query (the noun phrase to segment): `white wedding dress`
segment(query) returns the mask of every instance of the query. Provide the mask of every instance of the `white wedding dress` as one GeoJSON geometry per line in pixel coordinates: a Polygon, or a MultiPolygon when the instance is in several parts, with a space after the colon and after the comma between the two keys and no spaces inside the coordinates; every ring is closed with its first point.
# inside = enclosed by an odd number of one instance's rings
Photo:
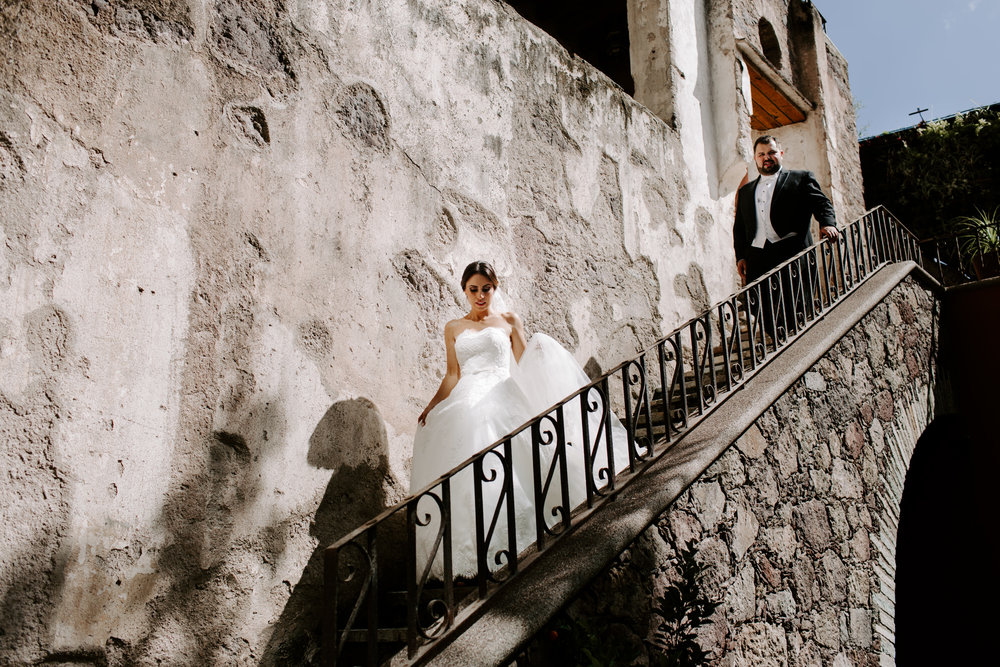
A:
{"type": "MultiPolygon", "coordinates": [[[[465,330],[456,337],[455,348],[461,375],[451,394],[427,414],[426,423],[415,434],[410,489],[411,495],[423,491],[430,483],[591,381],[569,352],[545,334],[535,334],[527,345],[519,363],[513,364],[510,338],[505,331],[495,326],[477,330],[465,330]]],[[[453,575],[471,577],[477,573],[475,496],[473,469],[470,464],[450,480],[453,575]]],[[[516,544],[518,553],[536,541],[531,430],[527,429],[511,441],[516,544]]],[[[570,507],[575,507],[586,499],[586,483],[579,401],[575,399],[564,407],[564,416],[570,507]]],[[[422,576],[439,533],[441,511],[432,497],[423,497],[417,505],[418,517],[428,517],[429,525],[417,527],[417,577],[422,576]]],[[[505,480],[499,456],[489,454],[483,460],[485,470],[495,470],[496,480],[483,484],[487,531],[505,480]]],[[[607,483],[598,472],[607,468],[607,446],[599,415],[589,416],[591,448],[596,444],[595,481],[600,489],[607,483]]],[[[496,552],[507,548],[507,511],[504,505],[490,546],[487,565],[492,571],[506,564],[507,559],[496,562],[496,552]]],[[[611,415],[615,471],[628,466],[626,434],[618,419],[611,415]]],[[[559,503],[561,487],[558,480],[546,496],[545,516],[550,527],[559,521],[551,508],[559,503]]],[[[443,577],[443,543],[432,562],[431,576],[443,577]]],[[[555,446],[540,446],[543,475],[547,474],[555,446]]],[[[441,498],[441,485],[433,488],[434,496],[441,498]]]]}

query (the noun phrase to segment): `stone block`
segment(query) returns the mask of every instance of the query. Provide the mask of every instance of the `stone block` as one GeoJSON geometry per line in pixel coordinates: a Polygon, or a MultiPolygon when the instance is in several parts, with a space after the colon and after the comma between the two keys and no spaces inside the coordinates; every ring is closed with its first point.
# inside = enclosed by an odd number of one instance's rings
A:
{"type": "Polygon", "coordinates": [[[798,446],[793,436],[789,430],[785,430],[779,436],[770,451],[776,466],[779,479],[787,479],[798,470],[798,446]]]}
{"type": "Polygon", "coordinates": [[[723,488],[728,490],[738,488],[746,482],[746,470],[738,450],[730,447],[723,454],[706,472],[706,477],[717,477],[723,488]]]}
{"type": "Polygon", "coordinates": [[[719,483],[715,481],[695,483],[690,490],[692,500],[697,511],[697,517],[706,531],[714,531],[721,521],[726,502],[726,498],[719,483]]]}
{"type": "Polygon", "coordinates": [[[837,502],[832,502],[827,505],[827,510],[833,537],[836,541],[846,540],[850,533],[850,529],[846,515],[846,511],[841,503],[837,502]]]}
{"type": "Polygon", "coordinates": [[[781,573],[771,562],[764,553],[757,553],[755,560],[757,571],[762,579],[770,588],[777,588],[781,583],[781,573]]]}
{"type": "Polygon", "coordinates": [[[839,650],[841,645],[840,638],[840,630],[839,615],[836,608],[829,607],[813,612],[812,617],[814,628],[814,634],[817,642],[828,649],[839,650]]]}
{"type": "Polygon", "coordinates": [[[849,611],[849,635],[851,644],[866,648],[871,646],[872,642],[872,615],[870,610],[861,608],[851,608],[849,611]]]}
{"type": "Polygon", "coordinates": [[[719,537],[711,537],[702,541],[698,546],[697,559],[706,569],[703,574],[702,583],[707,594],[712,597],[719,598],[723,596],[725,583],[732,577],[732,564],[728,548],[719,537]]]}
{"type": "Polygon", "coordinates": [[[845,355],[843,355],[838,358],[838,366],[840,375],[843,379],[845,384],[849,386],[853,384],[854,376],[854,369],[855,365],[853,359],[845,355]]]}
{"type": "Polygon", "coordinates": [[[854,559],[860,562],[864,562],[869,560],[871,556],[870,542],[867,530],[861,529],[856,531],[850,540],[851,554],[854,559]]]}
{"type": "Polygon", "coordinates": [[[847,427],[845,435],[845,446],[851,458],[858,459],[865,445],[865,435],[863,430],[857,421],[851,421],[847,427]]]}
{"type": "Polygon", "coordinates": [[[808,545],[817,552],[823,551],[831,544],[831,531],[825,504],[817,499],[800,504],[794,511],[795,521],[796,526],[802,533],[808,545]]]}
{"type": "Polygon", "coordinates": [[[765,508],[773,509],[779,498],[779,492],[777,480],[775,476],[773,468],[765,464],[763,459],[758,460],[762,463],[759,467],[755,464],[751,469],[750,479],[752,488],[756,491],[759,502],[765,508]]]}
{"type": "Polygon", "coordinates": [[[869,597],[870,586],[869,575],[862,569],[855,568],[850,571],[848,578],[848,602],[853,605],[867,607],[870,603],[870,595],[869,597]]]}
{"type": "Polygon", "coordinates": [[[861,498],[862,494],[862,485],[860,476],[854,464],[840,459],[834,459],[832,465],[831,485],[830,489],[834,496],[841,498],[861,498]]]}
{"type": "Polygon", "coordinates": [[[819,392],[824,392],[827,388],[827,384],[825,379],[821,373],[816,371],[810,371],[805,374],[804,379],[806,387],[809,390],[819,392]]]}
{"type": "Polygon", "coordinates": [[[835,655],[831,663],[831,667],[856,667],[855,663],[848,654],[844,652],[841,652],[835,655]]]}
{"type": "Polygon", "coordinates": [[[877,453],[881,453],[885,444],[885,431],[882,423],[878,418],[873,418],[870,423],[868,431],[872,450],[877,453]]]}
{"type": "Polygon", "coordinates": [[[767,441],[756,424],[754,424],[735,442],[737,449],[750,459],[756,459],[763,455],[767,447],[767,441]]]}
{"type": "Polygon", "coordinates": [[[702,531],[701,524],[696,516],[689,512],[676,509],[668,513],[668,518],[667,523],[675,541],[678,546],[683,545],[692,540],[697,541],[701,539],[702,531]]]}
{"type": "Polygon", "coordinates": [[[788,661],[786,637],[784,628],[778,625],[759,622],[744,624],[738,631],[733,641],[737,665],[753,665],[757,667],[776,667],[788,665],[788,661]]]}
{"type": "Polygon", "coordinates": [[[813,461],[816,467],[825,471],[829,471],[831,463],[833,459],[829,442],[821,440],[816,443],[813,449],[813,461]]]}
{"type": "Polygon", "coordinates": [[[901,318],[898,306],[894,303],[890,302],[887,308],[889,320],[890,325],[897,326],[903,322],[902,318],[901,318]]]}
{"type": "Polygon", "coordinates": [[[795,667],[824,667],[823,656],[825,652],[815,641],[810,640],[801,646],[798,653],[793,656],[789,664],[795,667]]]}
{"type": "Polygon", "coordinates": [[[728,587],[725,597],[725,603],[728,608],[730,620],[736,623],[747,621],[753,618],[756,610],[756,591],[754,569],[751,565],[744,565],[739,571],[728,587]]]}
{"type": "Polygon", "coordinates": [[[875,456],[872,451],[867,449],[862,453],[861,460],[861,478],[865,486],[870,489],[877,487],[879,471],[875,456]]]}
{"type": "Polygon", "coordinates": [[[792,587],[797,598],[800,609],[805,610],[812,608],[814,600],[818,598],[818,584],[814,567],[812,561],[807,558],[800,558],[793,564],[791,574],[792,587]]]}
{"type": "Polygon", "coordinates": [[[826,551],[820,559],[820,566],[817,571],[824,600],[828,602],[840,602],[846,599],[847,593],[847,570],[841,558],[834,551],[826,551]]]}
{"type": "Polygon", "coordinates": [[[892,394],[887,390],[883,390],[877,394],[875,401],[876,414],[881,421],[886,424],[891,422],[894,415],[894,406],[892,394]]]}
{"type": "Polygon", "coordinates": [[[821,496],[829,495],[831,483],[831,477],[829,473],[824,470],[816,470],[814,469],[809,471],[810,484],[816,495],[821,496]]]}
{"type": "Polygon", "coordinates": [[[788,620],[793,618],[796,613],[796,603],[790,590],[783,590],[775,593],[769,594],[765,598],[768,611],[772,618],[780,620],[788,620]]]}
{"type": "Polygon", "coordinates": [[[760,539],[764,544],[777,558],[780,563],[787,564],[793,559],[797,546],[797,542],[795,538],[795,533],[791,526],[783,525],[782,526],[768,527],[761,530],[760,535],[760,539]]]}
{"type": "Polygon", "coordinates": [[[739,561],[743,559],[747,551],[754,543],[758,535],[760,524],[753,511],[749,507],[740,506],[736,514],[736,520],[731,533],[731,547],[735,560],[739,561]]]}
{"type": "Polygon", "coordinates": [[[827,449],[831,457],[841,457],[844,450],[842,438],[836,430],[830,430],[827,435],[827,449]]]}

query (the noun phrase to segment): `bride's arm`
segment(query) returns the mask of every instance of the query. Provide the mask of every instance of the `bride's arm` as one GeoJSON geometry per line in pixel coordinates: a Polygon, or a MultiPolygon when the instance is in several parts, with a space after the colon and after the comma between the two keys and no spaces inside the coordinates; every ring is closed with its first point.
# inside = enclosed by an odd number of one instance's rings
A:
{"type": "Polygon", "coordinates": [[[521,357],[526,347],[527,342],[524,332],[522,320],[519,316],[512,312],[503,314],[504,319],[511,325],[511,343],[514,356],[516,362],[520,362],[521,357]]]}
{"type": "Polygon", "coordinates": [[[437,391],[418,418],[418,423],[424,426],[428,413],[439,403],[448,397],[460,378],[460,368],[455,350],[456,322],[452,321],[445,325],[444,335],[446,344],[447,367],[445,375],[437,391]]]}

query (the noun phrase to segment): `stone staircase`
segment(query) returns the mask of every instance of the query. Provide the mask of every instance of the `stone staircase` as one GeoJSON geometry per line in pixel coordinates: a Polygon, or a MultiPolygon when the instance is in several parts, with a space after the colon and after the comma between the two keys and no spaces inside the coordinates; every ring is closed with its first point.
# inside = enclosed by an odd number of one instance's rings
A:
{"type": "MultiPolygon", "coordinates": [[[[839,245],[819,244],[676,330],[521,429],[532,433],[534,447],[539,447],[536,423],[588,402],[592,391],[622,419],[628,434],[630,466],[601,484],[588,480],[595,493],[577,508],[567,507],[552,530],[545,528],[544,540],[514,556],[500,570],[483,573],[473,581],[448,579],[441,583],[419,580],[412,554],[418,502],[430,494],[446,497],[450,475],[362,526],[328,549],[325,553],[328,613],[324,626],[326,664],[504,664],[532,627],[537,628],[632,540],[768,406],[778,388],[753,379],[769,372],[770,363],[887,263],[919,259],[916,242],[880,208],[848,226],[839,245]],[[761,312],[761,291],[770,280],[800,280],[810,298],[787,311],[802,313],[772,340],[759,323],[774,314],[761,312]],[[752,380],[758,389],[742,391],[752,380]]],[[[479,459],[504,444],[503,439],[478,455],[479,459]]]]}
{"type": "MultiPolygon", "coordinates": [[[[664,390],[660,387],[653,392],[650,402],[650,420],[641,412],[638,423],[639,429],[648,432],[651,423],[653,437],[662,444],[667,439],[666,412],[674,423],[679,425],[687,420],[687,416],[698,403],[699,387],[708,384],[702,380],[699,384],[699,374],[691,367],[684,373],[685,392],[674,395],[667,411],[664,390]]],[[[378,605],[377,640],[380,663],[404,650],[407,643],[407,590],[391,590],[382,595],[378,605]]],[[[366,655],[369,633],[364,629],[346,630],[346,644],[343,659],[345,664],[364,664],[366,655]]],[[[728,379],[726,368],[732,361],[721,346],[716,346],[712,351],[709,367],[714,375],[716,386],[724,385],[728,379]]],[[[473,603],[480,586],[475,582],[464,582],[453,585],[452,593],[458,614],[468,604],[473,603]]],[[[418,608],[426,608],[432,601],[445,596],[442,582],[429,582],[422,592],[418,608]]],[[[751,350],[747,313],[740,310],[740,326],[742,345],[739,351],[743,358],[750,358],[751,350]]],[[[770,337],[766,337],[764,344],[774,347],[770,337]]],[[[431,619],[424,619],[424,624],[429,624],[431,619]]],[[[342,626],[339,632],[345,632],[342,626]]]]}

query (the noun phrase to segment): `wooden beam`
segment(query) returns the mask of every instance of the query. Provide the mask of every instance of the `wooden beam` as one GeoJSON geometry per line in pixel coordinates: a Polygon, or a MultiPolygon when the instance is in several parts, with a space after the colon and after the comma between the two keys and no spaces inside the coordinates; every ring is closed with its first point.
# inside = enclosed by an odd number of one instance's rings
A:
{"type": "Polygon", "coordinates": [[[808,112],[814,109],[815,105],[807,100],[781,73],[773,68],[763,55],[745,40],[737,40],[737,47],[749,74],[751,86],[751,101],[753,108],[751,119],[751,128],[757,131],[764,131],[798,122],[804,121],[808,112]]]}

